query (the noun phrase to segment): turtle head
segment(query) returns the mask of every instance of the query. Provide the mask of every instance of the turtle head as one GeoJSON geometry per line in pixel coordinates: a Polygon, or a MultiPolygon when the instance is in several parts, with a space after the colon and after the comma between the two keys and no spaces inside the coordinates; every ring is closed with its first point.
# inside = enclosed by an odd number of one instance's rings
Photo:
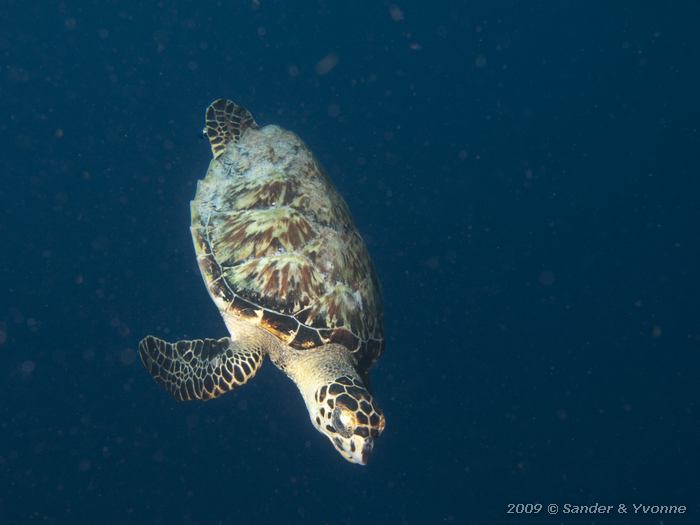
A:
{"type": "Polygon", "coordinates": [[[347,460],[353,463],[365,465],[372,451],[375,438],[381,434],[385,426],[385,417],[370,394],[359,379],[346,376],[342,376],[316,389],[313,402],[308,405],[311,418],[317,429],[328,437],[338,452],[347,460]]]}

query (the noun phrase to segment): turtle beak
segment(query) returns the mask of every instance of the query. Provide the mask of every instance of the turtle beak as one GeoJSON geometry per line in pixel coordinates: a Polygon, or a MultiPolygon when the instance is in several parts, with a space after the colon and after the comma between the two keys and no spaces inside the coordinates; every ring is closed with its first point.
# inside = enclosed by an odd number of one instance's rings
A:
{"type": "Polygon", "coordinates": [[[341,452],[345,459],[352,463],[363,465],[367,465],[374,445],[374,440],[371,438],[366,438],[361,445],[353,450],[345,450],[341,452]]]}
{"type": "Polygon", "coordinates": [[[367,464],[370,455],[373,449],[374,440],[370,438],[365,441],[365,442],[362,448],[361,453],[361,460],[360,464],[365,465],[367,464]]]}

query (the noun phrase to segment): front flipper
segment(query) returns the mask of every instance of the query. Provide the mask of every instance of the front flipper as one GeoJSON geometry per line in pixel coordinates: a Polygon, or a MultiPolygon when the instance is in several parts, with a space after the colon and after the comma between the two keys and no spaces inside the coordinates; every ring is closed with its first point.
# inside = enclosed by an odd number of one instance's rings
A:
{"type": "Polygon", "coordinates": [[[262,349],[253,344],[246,345],[239,341],[233,341],[229,338],[182,341],[170,343],[153,336],[147,336],[139,343],[139,352],[145,367],[157,382],[172,394],[177,400],[205,400],[214,398],[244,384],[255,375],[262,363],[263,357],[262,349]]]}

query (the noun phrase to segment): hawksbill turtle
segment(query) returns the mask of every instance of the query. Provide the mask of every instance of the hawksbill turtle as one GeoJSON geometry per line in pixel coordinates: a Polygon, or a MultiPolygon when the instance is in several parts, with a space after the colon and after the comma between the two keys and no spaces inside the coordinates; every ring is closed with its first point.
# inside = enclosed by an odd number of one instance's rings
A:
{"type": "Polygon", "coordinates": [[[195,199],[191,202],[191,232],[199,268],[209,293],[222,316],[231,337],[168,342],[150,335],[139,343],[139,355],[152,377],[178,400],[208,400],[239,387],[251,379],[261,367],[266,356],[298,386],[314,427],[328,438],[346,461],[366,465],[375,441],[385,428],[385,418],[367,387],[367,373],[372,363],[381,355],[384,347],[381,297],[377,277],[364,242],[354,226],[349,209],[308,148],[297,135],[276,125],[259,126],[248,110],[226,99],[217,99],[207,108],[204,132],[214,154],[205,177],[198,182],[195,199]]]}

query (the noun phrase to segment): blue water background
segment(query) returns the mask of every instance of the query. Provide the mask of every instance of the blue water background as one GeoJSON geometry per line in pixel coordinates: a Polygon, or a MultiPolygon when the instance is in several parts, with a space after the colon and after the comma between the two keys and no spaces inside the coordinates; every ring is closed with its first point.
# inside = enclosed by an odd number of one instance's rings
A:
{"type": "MultiPolygon", "coordinates": [[[[0,239],[0,375],[0,522],[5,523],[237,524],[254,523],[525,523],[528,518],[506,515],[507,503],[650,503],[688,505],[689,514],[668,523],[700,521],[699,472],[700,267],[699,6],[696,2],[340,2],[5,2],[0,5],[0,239]],[[373,387],[388,423],[368,467],[350,466],[311,425],[296,387],[269,363],[247,387],[209,403],[177,404],[149,378],[134,350],[147,332],[174,339],[224,336],[226,331],[200,280],[188,231],[190,198],[211,157],[207,143],[199,137],[206,105],[217,97],[229,97],[249,108],[259,123],[277,123],[298,133],[315,153],[348,202],[378,268],[386,304],[386,352],[373,371],[373,387]]],[[[632,516],[569,518],[538,516],[537,523],[633,523],[632,516]]]]}

